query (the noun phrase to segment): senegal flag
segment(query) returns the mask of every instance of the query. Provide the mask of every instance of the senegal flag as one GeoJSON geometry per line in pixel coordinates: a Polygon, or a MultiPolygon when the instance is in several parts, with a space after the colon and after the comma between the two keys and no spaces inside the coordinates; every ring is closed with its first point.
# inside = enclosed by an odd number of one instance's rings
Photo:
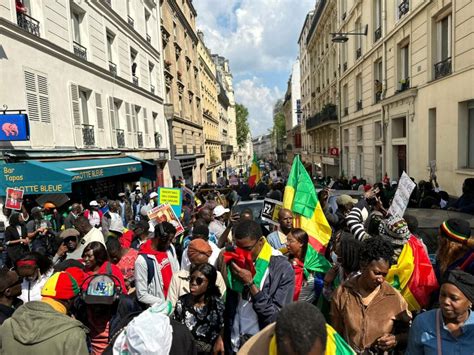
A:
{"type": "Polygon", "coordinates": [[[430,296],[434,291],[438,289],[438,284],[436,276],[429,258],[422,243],[415,236],[411,236],[409,240],[404,246],[399,257],[396,264],[390,268],[386,279],[395,289],[399,290],[401,294],[408,304],[410,311],[418,311],[426,307],[430,300],[430,296]]]}
{"type": "Polygon", "coordinates": [[[295,215],[295,219],[294,226],[302,229],[309,235],[309,246],[307,252],[307,260],[308,258],[308,253],[314,254],[319,253],[324,254],[327,245],[331,237],[332,230],[326,219],[320,204],[312,181],[308,173],[300,160],[299,156],[295,156],[287,184],[284,192],[283,207],[292,211],[295,215]]]}
{"type": "Polygon", "coordinates": [[[328,324],[326,324],[327,336],[327,341],[325,355],[349,355],[356,354],[352,349],[340,335],[328,324]]]}
{"type": "Polygon", "coordinates": [[[259,165],[257,161],[256,156],[254,155],[251,167],[249,179],[248,180],[248,184],[251,188],[256,186],[256,185],[260,180],[260,172],[259,165]]]}

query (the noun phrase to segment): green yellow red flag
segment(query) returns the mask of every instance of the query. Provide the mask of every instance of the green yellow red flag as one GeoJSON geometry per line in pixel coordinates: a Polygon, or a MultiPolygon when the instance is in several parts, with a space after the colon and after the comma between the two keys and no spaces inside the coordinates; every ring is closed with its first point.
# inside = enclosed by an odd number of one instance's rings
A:
{"type": "Polygon", "coordinates": [[[259,165],[257,161],[256,156],[254,155],[250,171],[250,175],[248,181],[248,185],[251,187],[255,187],[260,180],[260,170],[259,165]]]}

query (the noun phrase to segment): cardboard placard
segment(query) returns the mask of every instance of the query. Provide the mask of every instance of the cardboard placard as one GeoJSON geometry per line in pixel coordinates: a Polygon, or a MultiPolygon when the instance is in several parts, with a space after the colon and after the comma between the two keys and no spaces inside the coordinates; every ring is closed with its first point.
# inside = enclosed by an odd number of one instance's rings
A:
{"type": "Polygon", "coordinates": [[[405,172],[403,172],[398,184],[397,190],[393,199],[390,207],[388,211],[389,215],[396,216],[402,218],[404,214],[409,202],[410,196],[416,185],[405,172]]]}
{"type": "Polygon", "coordinates": [[[176,216],[180,217],[182,210],[182,190],[179,188],[168,188],[160,187],[158,190],[158,204],[161,205],[166,204],[170,204],[176,216]]]}
{"type": "Polygon", "coordinates": [[[174,225],[176,229],[176,236],[180,235],[180,234],[184,233],[184,228],[174,212],[170,204],[164,204],[153,208],[153,209],[148,212],[148,216],[153,225],[155,226],[159,223],[168,222],[174,225]]]}
{"type": "Polygon", "coordinates": [[[264,222],[265,221],[274,225],[279,225],[278,218],[278,214],[283,205],[284,204],[280,201],[275,200],[266,198],[263,205],[261,212],[261,218],[264,222]]]}
{"type": "Polygon", "coordinates": [[[20,189],[8,188],[6,190],[6,195],[5,208],[15,210],[21,210],[23,199],[24,191],[20,189]]]}

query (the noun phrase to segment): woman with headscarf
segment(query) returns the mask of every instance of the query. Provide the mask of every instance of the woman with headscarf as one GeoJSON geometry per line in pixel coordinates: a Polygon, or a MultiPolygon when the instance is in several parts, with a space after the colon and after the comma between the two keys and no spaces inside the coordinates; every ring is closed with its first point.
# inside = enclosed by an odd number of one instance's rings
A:
{"type": "Polygon", "coordinates": [[[469,222],[459,219],[449,219],[440,226],[438,241],[438,248],[436,256],[436,271],[438,279],[441,280],[446,273],[447,272],[454,269],[460,269],[472,275],[474,274],[474,238],[471,238],[471,231],[469,222]]]}
{"type": "Polygon", "coordinates": [[[287,236],[287,245],[289,256],[289,260],[295,273],[295,286],[293,298],[294,301],[304,301],[312,303],[316,301],[322,289],[323,274],[331,268],[331,264],[321,255],[312,250],[308,252],[308,244],[309,240],[308,235],[305,231],[299,228],[292,228],[287,236]]]}
{"type": "Polygon", "coordinates": [[[411,355],[426,354],[440,355],[447,354],[472,355],[474,350],[474,314],[472,310],[472,306],[474,301],[474,276],[460,270],[453,270],[447,274],[447,278],[443,281],[440,292],[439,300],[440,308],[431,310],[423,313],[416,317],[410,330],[407,354],[411,355]]]}

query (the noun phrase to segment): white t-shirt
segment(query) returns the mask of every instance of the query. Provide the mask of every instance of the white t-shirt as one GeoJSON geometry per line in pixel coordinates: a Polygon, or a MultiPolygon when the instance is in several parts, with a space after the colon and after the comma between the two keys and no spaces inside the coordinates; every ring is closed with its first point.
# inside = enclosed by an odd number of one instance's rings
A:
{"type": "Polygon", "coordinates": [[[88,244],[95,241],[102,243],[105,247],[105,243],[104,238],[102,233],[99,229],[95,228],[93,228],[79,241],[79,245],[73,253],[68,253],[66,259],[82,259],[82,254],[87,244],[88,244]]]}

